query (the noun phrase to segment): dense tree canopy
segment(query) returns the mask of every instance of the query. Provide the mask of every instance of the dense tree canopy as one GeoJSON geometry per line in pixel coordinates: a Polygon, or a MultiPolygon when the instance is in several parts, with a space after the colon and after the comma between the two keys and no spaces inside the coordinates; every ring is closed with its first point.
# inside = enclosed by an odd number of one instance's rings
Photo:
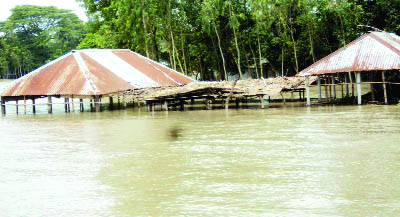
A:
{"type": "Polygon", "coordinates": [[[149,57],[169,64],[172,68],[204,80],[226,79],[227,75],[241,77],[258,77],[272,75],[293,75],[302,69],[371,29],[364,26],[372,26],[387,31],[400,33],[400,1],[370,0],[200,0],[77,0],[83,3],[90,17],[90,32],[82,42],[80,47],[115,47],[132,49],[149,57]]]}
{"type": "Polygon", "coordinates": [[[370,26],[383,30],[400,34],[400,0],[387,1],[383,0],[75,0],[83,4],[89,17],[86,27],[87,34],[85,36],[82,22],[68,10],[61,10],[53,7],[17,6],[6,22],[0,24],[0,47],[3,51],[0,55],[0,72],[15,71],[22,74],[76,47],[81,48],[129,48],[148,57],[166,64],[177,70],[201,80],[220,80],[238,78],[294,75],[301,70],[364,33],[371,30],[370,26]]]}
{"type": "Polygon", "coordinates": [[[15,73],[20,76],[69,51],[76,48],[80,40],[85,36],[84,26],[83,22],[74,14],[68,10],[59,9],[55,7],[45,7],[29,5],[19,6],[12,9],[12,15],[4,22],[0,23],[0,47],[2,51],[0,54],[0,76],[9,73],[15,73]]]}

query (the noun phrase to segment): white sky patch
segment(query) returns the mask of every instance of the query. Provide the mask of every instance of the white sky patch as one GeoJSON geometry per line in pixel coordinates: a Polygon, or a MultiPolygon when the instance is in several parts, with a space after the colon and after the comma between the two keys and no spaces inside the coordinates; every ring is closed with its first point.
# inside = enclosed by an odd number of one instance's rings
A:
{"type": "Polygon", "coordinates": [[[18,5],[28,5],[49,6],[55,6],[60,9],[68,9],[72,11],[74,13],[82,20],[86,22],[88,19],[85,13],[85,12],[84,8],[79,5],[82,3],[79,3],[74,0],[0,0],[0,22],[6,20],[11,14],[11,9],[18,5]]]}

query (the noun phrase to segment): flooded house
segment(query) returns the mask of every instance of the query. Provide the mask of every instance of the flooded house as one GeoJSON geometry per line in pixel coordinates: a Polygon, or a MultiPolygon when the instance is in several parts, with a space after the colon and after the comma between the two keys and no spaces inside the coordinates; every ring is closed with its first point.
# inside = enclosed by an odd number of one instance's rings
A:
{"type": "Polygon", "coordinates": [[[36,105],[35,100],[41,98],[47,98],[48,113],[52,113],[52,98],[64,98],[65,111],[74,110],[74,99],[79,99],[79,109],[83,111],[84,107],[83,99],[90,100],[91,110],[100,111],[101,99],[108,96],[112,105],[113,97],[117,96],[119,103],[121,97],[124,104],[124,97],[122,93],[129,90],[144,88],[155,87],[178,86],[185,85],[193,81],[193,79],[139,54],[126,49],[86,49],[84,50],[74,50],[54,60],[18,79],[1,93],[1,110],[4,115],[6,112],[6,104],[10,101],[15,101],[17,114],[20,106],[24,106],[24,111],[26,114],[27,100],[31,100],[32,110],[34,114],[36,105]],[[23,105],[18,103],[23,101],[23,105]]]}
{"type": "MultiPolygon", "coordinates": [[[[333,100],[337,98],[336,87],[340,87],[342,97],[355,97],[354,86],[356,87],[357,104],[361,105],[363,103],[362,94],[362,87],[370,85],[370,94],[369,101],[376,101],[375,95],[378,85],[382,85],[383,99],[380,99],[386,104],[388,104],[388,86],[390,86],[393,94],[400,83],[396,83],[396,78],[389,82],[387,79],[388,75],[394,77],[399,76],[398,70],[400,69],[400,37],[393,33],[389,33],[382,31],[375,31],[364,34],[350,43],[318,61],[300,72],[296,76],[317,76],[318,100],[320,103],[322,100],[322,86],[325,90],[325,101],[333,100]]],[[[311,105],[310,92],[310,85],[307,85],[307,105],[311,105]]]]}

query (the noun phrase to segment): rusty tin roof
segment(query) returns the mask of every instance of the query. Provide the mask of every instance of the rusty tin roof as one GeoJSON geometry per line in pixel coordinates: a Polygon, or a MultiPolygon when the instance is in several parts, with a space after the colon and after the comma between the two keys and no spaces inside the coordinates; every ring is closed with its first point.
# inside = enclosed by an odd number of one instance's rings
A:
{"type": "Polygon", "coordinates": [[[9,87],[2,92],[1,96],[61,95],[79,95],[83,96],[96,95],[104,95],[126,90],[152,87],[175,86],[184,85],[193,81],[193,79],[160,64],[132,51],[124,49],[86,49],[84,50],[75,50],[41,67],[18,79],[9,87]]]}
{"type": "Polygon", "coordinates": [[[400,69],[400,37],[392,33],[382,32],[371,32],[365,34],[343,47],[313,64],[307,68],[298,73],[297,76],[319,75],[324,74],[336,73],[340,72],[359,71],[384,70],[400,69]]]}

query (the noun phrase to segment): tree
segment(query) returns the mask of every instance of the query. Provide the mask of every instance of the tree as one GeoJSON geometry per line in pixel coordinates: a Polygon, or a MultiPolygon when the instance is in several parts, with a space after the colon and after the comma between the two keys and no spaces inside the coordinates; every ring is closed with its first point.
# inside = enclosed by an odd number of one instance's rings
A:
{"type": "Polygon", "coordinates": [[[8,48],[8,54],[7,58],[8,66],[8,70],[14,72],[20,76],[41,65],[75,48],[85,33],[83,22],[74,14],[69,10],[65,10],[54,7],[45,7],[28,5],[13,7],[11,16],[4,22],[0,24],[0,32],[3,36],[4,43],[6,43],[8,48]]]}

